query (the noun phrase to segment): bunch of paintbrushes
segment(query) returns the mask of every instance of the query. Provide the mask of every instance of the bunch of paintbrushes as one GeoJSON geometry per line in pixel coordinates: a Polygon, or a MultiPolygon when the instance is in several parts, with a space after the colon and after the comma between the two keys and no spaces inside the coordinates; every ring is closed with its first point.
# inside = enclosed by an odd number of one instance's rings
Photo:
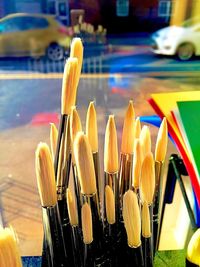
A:
{"type": "Polygon", "coordinates": [[[162,172],[167,146],[167,126],[165,118],[160,127],[157,140],[155,154],[155,161],[151,149],[151,138],[149,129],[146,125],[141,128],[139,117],[135,121],[135,114],[132,101],[130,101],[125,115],[119,164],[118,159],[118,143],[114,115],[109,115],[105,135],[104,160],[104,175],[100,174],[98,140],[97,116],[93,101],[89,105],[86,120],[86,133],[84,134],[80,118],[76,106],[76,97],[83,57],[83,48],[80,38],[75,38],[72,43],[70,57],[66,62],[63,80],[61,106],[61,117],[58,132],[54,124],[51,124],[51,132],[50,136],[51,146],[51,152],[46,143],[39,143],[36,152],[36,171],[39,191],[43,213],[44,235],[42,266],[56,267],[67,266],[71,267],[110,266],[153,266],[153,259],[156,248],[157,234],[159,227],[159,207],[161,202],[162,172]],[[73,188],[69,187],[69,179],[73,179],[73,188]]]}

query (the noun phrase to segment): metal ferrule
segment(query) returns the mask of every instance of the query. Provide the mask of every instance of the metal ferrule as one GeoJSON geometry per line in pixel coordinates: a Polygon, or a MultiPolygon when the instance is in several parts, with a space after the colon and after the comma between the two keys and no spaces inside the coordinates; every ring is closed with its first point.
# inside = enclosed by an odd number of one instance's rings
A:
{"type": "Polygon", "coordinates": [[[100,205],[100,209],[101,207],[101,202],[102,198],[100,188],[102,187],[100,179],[100,171],[99,158],[99,154],[100,153],[97,152],[93,153],[93,158],[95,171],[96,179],[97,192],[100,205]]]}
{"type": "Polygon", "coordinates": [[[159,219],[159,206],[161,206],[160,200],[161,202],[162,187],[161,189],[162,181],[162,175],[164,163],[165,162],[155,161],[155,181],[156,181],[155,185],[154,202],[153,200],[154,204],[153,221],[158,221],[159,219]]]}
{"type": "Polygon", "coordinates": [[[95,255],[96,260],[101,258],[103,255],[104,250],[103,249],[103,226],[102,221],[100,215],[98,201],[98,197],[96,193],[92,195],[84,195],[84,202],[86,202],[90,205],[91,209],[93,225],[93,232],[95,249],[96,257],[95,255]]]}
{"type": "Polygon", "coordinates": [[[58,267],[63,267],[67,266],[67,255],[65,247],[64,239],[61,221],[59,211],[57,203],[55,206],[51,207],[42,207],[43,217],[44,233],[45,237],[45,241],[47,242],[52,260],[53,264],[53,266],[58,267]]]}
{"type": "Polygon", "coordinates": [[[77,168],[75,164],[72,164],[73,177],[74,181],[74,188],[76,197],[77,205],[78,214],[80,222],[81,222],[81,209],[83,202],[82,196],[81,193],[80,180],[79,182],[77,168]]]}
{"type": "Polygon", "coordinates": [[[121,205],[122,207],[122,198],[125,192],[131,188],[132,186],[132,167],[133,155],[131,154],[121,154],[120,163],[119,180],[119,194],[121,205]]]}
{"type": "Polygon", "coordinates": [[[88,202],[86,203],[90,204],[92,215],[95,217],[93,218],[98,218],[98,220],[101,220],[100,210],[99,206],[99,202],[97,193],[95,193],[91,195],[82,195],[83,202],[88,202]]]}
{"type": "MultiPolygon", "coordinates": [[[[118,172],[114,173],[110,173],[104,172],[104,197],[105,195],[105,189],[106,185],[109,185],[112,189],[114,194],[115,200],[115,207],[116,217],[116,221],[118,220],[118,216],[117,215],[119,208],[119,198],[118,181],[118,172]]],[[[105,217],[105,203],[104,206],[104,212],[103,210],[104,214],[104,219],[105,217]]],[[[105,196],[104,198],[104,204],[105,202],[105,196]]]]}
{"type": "Polygon", "coordinates": [[[65,124],[62,140],[60,149],[58,165],[57,180],[57,194],[58,200],[61,200],[66,191],[67,186],[68,188],[70,172],[71,162],[70,142],[69,123],[69,115],[66,120],[67,120],[65,124]]]}

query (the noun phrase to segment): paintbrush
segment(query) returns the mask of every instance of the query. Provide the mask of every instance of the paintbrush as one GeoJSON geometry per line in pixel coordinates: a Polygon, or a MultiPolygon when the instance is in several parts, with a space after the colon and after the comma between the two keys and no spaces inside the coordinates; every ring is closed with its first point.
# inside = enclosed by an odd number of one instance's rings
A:
{"type": "Polygon", "coordinates": [[[77,73],[78,71],[76,78],[76,88],[78,88],[78,86],[80,79],[81,72],[83,60],[83,46],[82,42],[80,38],[76,37],[77,38],[73,38],[70,49],[70,57],[72,58],[74,57],[78,59],[78,69],[77,73]]]}
{"type": "Polygon", "coordinates": [[[74,143],[74,150],[75,160],[76,164],[81,187],[81,193],[83,197],[85,202],[89,203],[91,208],[93,221],[94,225],[93,224],[94,230],[93,228],[94,234],[94,243],[96,247],[95,251],[96,253],[96,261],[100,264],[99,262],[104,260],[103,256],[103,227],[100,214],[98,198],[96,185],[95,172],[93,158],[91,149],[88,138],[83,132],[79,132],[76,136],[74,143]]]}
{"type": "Polygon", "coordinates": [[[22,263],[21,259],[18,245],[18,241],[15,233],[12,228],[0,228],[0,266],[3,267],[22,267],[22,263]]]}
{"type": "Polygon", "coordinates": [[[50,254],[51,262],[49,266],[54,266],[58,267],[71,266],[69,264],[65,247],[64,239],[60,215],[57,202],[56,187],[54,170],[53,163],[50,151],[48,146],[44,143],[39,143],[39,144],[36,150],[35,158],[36,174],[38,187],[42,208],[43,217],[44,237],[48,249],[50,254]]]}
{"type": "Polygon", "coordinates": [[[86,267],[93,267],[97,265],[95,265],[95,261],[94,254],[95,256],[94,248],[93,235],[92,218],[91,209],[88,203],[87,202],[83,204],[81,212],[82,224],[83,239],[84,245],[84,249],[83,266],[86,267]]]}
{"type": "Polygon", "coordinates": [[[140,137],[141,129],[140,117],[137,117],[135,121],[135,139],[138,139],[140,137]]]}
{"type": "Polygon", "coordinates": [[[82,265],[82,261],[80,253],[79,235],[78,222],[78,215],[76,206],[75,199],[72,194],[69,188],[68,188],[66,193],[67,197],[66,196],[69,218],[70,222],[72,231],[71,232],[72,244],[72,248],[74,264],[75,267],[81,267],[82,265]]]}
{"type": "Polygon", "coordinates": [[[109,185],[112,189],[114,194],[115,200],[116,219],[116,221],[118,221],[119,215],[119,200],[118,195],[119,197],[118,186],[118,171],[119,167],[118,158],[118,151],[117,134],[114,117],[114,115],[110,115],[107,123],[105,135],[104,152],[104,186],[109,185]]]}
{"type": "Polygon", "coordinates": [[[58,135],[58,131],[54,123],[50,123],[50,144],[51,152],[53,161],[54,163],[54,161],[56,150],[58,135]]]}
{"type": "Polygon", "coordinates": [[[192,236],[192,237],[188,245],[187,250],[186,263],[186,267],[196,267],[200,266],[200,228],[195,231],[195,232],[192,236]]]}
{"type": "MultiPolygon", "coordinates": [[[[146,201],[149,207],[150,211],[150,216],[152,233],[153,233],[153,201],[155,189],[155,171],[153,155],[150,151],[149,153],[147,153],[143,161],[141,169],[140,186],[139,188],[140,192],[140,197],[142,204],[146,201]]],[[[151,238],[152,240],[152,248],[153,250],[153,234],[151,238]]]]}
{"type": "Polygon", "coordinates": [[[142,145],[143,159],[144,159],[147,153],[151,152],[151,138],[150,131],[148,126],[144,125],[141,130],[140,137],[141,147],[142,145]]]}
{"type": "Polygon", "coordinates": [[[71,106],[74,106],[76,101],[77,90],[81,72],[83,57],[83,46],[80,38],[74,38],[71,45],[70,57],[66,62],[64,70],[62,87],[61,106],[61,116],[59,126],[58,139],[56,152],[54,164],[55,171],[55,175],[57,178],[57,171],[59,159],[59,153],[61,142],[62,137],[66,124],[66,122],[71,110],[71,106]]]}
{"type": "Polygon", "coordinates": [[[121,151],[120,161],[119,182],[119,190],[120,204],[122,208],[122,199],[123,195],[132,185],[132,162],[133,158],[134,140],[134,129],[135,115],[133,106],[133,102],[131,99],[129,102],[124,121],[122,136],[121,151]]]}
{"type": "Polygon", "coordinates": [[[151,233],[150,218],[149,209],[148,205],[146,201],[143,202],[141,217],[142,215],[142,243],[144,259],[144,266],[147,267],[153,267],[153,254],[151,242],[151,233]]]}
{"type": "Polygon", "coordinates": [[[142,157],[143,154],[141,144],[140,139],[136,138],[138,139],[135,139],[134,148],[133,167],[132,182],[132,186],[137,194],[139,194],[140,174],[141,175],[142,157]]]}
{"type": "Polygon", "coordinates": [[[94,102],[90,102],[87,112],[86,121],[86,135],[89,141],[91,148],[92,151],[94,164],[95,170],[96,179],[97,191],[99,202],[100,210],[101,212],[101,201],[102,197],[100,194],[101,183],[100,176],[99,160],[98,145],[98,130],[97,123],[96,112],[94,104],[94,102]]]}
{"type": "Polygon", "coordinates": [[[159,129],[156,143],[155,154],[155,193],[154,197],[153,216],[153,232],[154,238],[153,236],[154,244],[154,250],[155,252],[158,248],[158,231],[159,225],[161,204],[162,186],[163,181],[162,179],[162,175],[164,164],[164,162],[167,150],[168,136],[167,123],[166,118],[164,118],[159,129]]]}
{"type": "Polygon", "coordinates": [[[57,142],[57,146],[56,151],[54,163],[55,175],[58,179],[57,175],[59,160],[60,154],[60,150],[61,142],[63,138],[63,135],[66,130],[66,125],[71,111],[71,107],[75,105],[77,89],[76,82],[78,74],[78,59],[76,58],[68,58],[65,65],[63,77],[61,99],[61,116],[59,126],[57,142]]]}
{"type": "Polygon", "coordinates": [[[137,196],[136,193],[131,190],[129,190],[124,194],[123,199],[123,213],[124,225],[126,230],[127,236],[127,241],[128,245],[127,254],[126,261],[127,259],[127,267],[131,266],[142,267],[144,266],[144,262],[142,250],[141,239],[141,219],[137,196]]]}
{"type": "Polygon", "coordinates": [[[81,218],[81,213],[82,199],[80,191],[80,182],[78,178],[77,169],[75,161],[74,152],[74,141],[76,136],[78,132],[82,131],[82,127],[80,118],[75,106],[71,108],[70,128],[71,145],[72,161],[72,166],[74,182],[75,194],[76,195],[78,214],[79,218],[81,218]]]}
{"type": "Polygon", "coordinates": [[[116,266],[117,264],[116,244],[117,238],[116,218],[115,207],[115,198],[114,193],[112,189],[109,185],[106,185],[105,188],[105,201],[107,224],[108,229],[108,233],[107,248],[108,252],[107,254],[110,260],[110,265],[112,266],[116,266]]]}

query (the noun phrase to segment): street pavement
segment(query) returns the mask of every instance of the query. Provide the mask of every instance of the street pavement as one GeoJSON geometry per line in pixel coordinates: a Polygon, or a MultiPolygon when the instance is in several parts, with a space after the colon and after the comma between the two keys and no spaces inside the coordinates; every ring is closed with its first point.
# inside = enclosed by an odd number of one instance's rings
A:
{"type": "MultiPolygon", "coordinates": [[[[144,73],[147,75],[153,73],[159,73],[158,76],[169,76],[171,75],[179,77],[182,73],[188,73],[188,76],[195,75],[191,73],[198,73],[200,70],[200,58],[197,57],[190,61],[186,62],[177,60],[175,57],[171,57],[156,55],[151,51],[151,47],[147,44],[127,45],[115,44],[110,44],[103,48],[102,46],[98,48],[90,49],[91,50],[86,49],[83,64],[83,73],[144,73]]],[[[28,72],[51,73],[62,73],[64,67],[65,59],[58,62],[53,62],[44,57],[40,59],[20,58],[0,58],[0,73],[15,72],[28,72]]]]}

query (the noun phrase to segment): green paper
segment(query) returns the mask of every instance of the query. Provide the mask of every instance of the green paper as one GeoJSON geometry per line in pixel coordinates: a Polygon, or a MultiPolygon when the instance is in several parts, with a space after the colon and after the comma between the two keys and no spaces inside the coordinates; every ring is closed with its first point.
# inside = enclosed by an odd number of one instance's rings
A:
{"type": "Polygon", "coordinates": [[[186,254],[185,250],[178,250],[176,251],[161,251],[157,252],[154,261],[154,267],[185,267],[185,254],[186,254]]]}
{"type": "Polygon", "coordinates": [[[177,102],[179,112],[180,116],[181,122],[178,126],[182,125],[182,132],[185,138],[186,144],[188,148],[191,158],[199,178],[200,176],[200,101],[185,101],[183,102],[177,102]]]}

